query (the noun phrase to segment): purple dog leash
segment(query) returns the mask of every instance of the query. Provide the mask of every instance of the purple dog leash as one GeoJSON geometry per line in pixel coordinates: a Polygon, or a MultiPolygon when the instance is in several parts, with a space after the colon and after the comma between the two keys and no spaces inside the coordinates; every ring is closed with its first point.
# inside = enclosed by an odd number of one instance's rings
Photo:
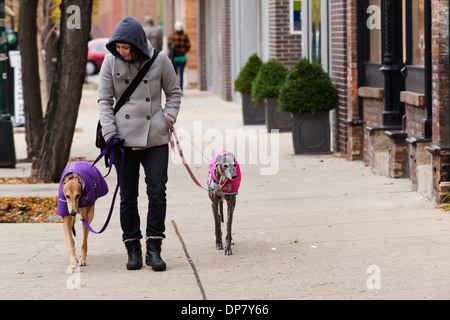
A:
{"type": "MultiPolygon", "coordinates": [[[[117,193],[121,181],[123,165],[125,153],[122,147],[119,144],[119,148],[121,152],[122,159],[117,180],[117,184],[114,193],[109,213],[105,223],[101,230],[97,232],[91,228],[87,221],[83,218],[80,219],[90,232],[97,234],[104,232],[108,225],[112,214],[117,193]]],[[[114,139],[109,142],[105,149],[101,152],[99,156],[92,165],[93,166],[110,151],[110,156],[109,169],[108,173],[103,177],[105,178],[109,175],[114,161],[114,154],[115,152],[113,146],[114,146],[121,141],[118,139],[114,139]]]]}

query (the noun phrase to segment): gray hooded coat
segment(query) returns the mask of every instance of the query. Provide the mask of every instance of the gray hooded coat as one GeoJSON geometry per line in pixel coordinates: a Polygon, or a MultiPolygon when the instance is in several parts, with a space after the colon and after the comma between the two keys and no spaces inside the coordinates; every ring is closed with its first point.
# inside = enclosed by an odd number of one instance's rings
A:
{"type": "Polygon", "coordinates": [[[147,41],[145,33],[140,23],[132,17],[127,17],[118,23],[111,38],[107,42],[106,47],[111,53],[106,56],[101,68],[98,86],[98,104],[103,135],[107,142],[113,135],[118,134],[124,139],[124,146],[140,149],[163,145],[169,143],[169,127],[162,113],[166,113],[174,124],[178,114],[181,101],[181,92],[175,72],[171,62],[164,52],[160,52],[150,69],[127,102],[123,106],[115,116],[113,112],[114,104],[118,100],[137,74],[142,66],[153,56],[154,50],[151,44],[147,41]],[[125,61],[116,50],[115,42],[132,44],[145,55],[144,61],[129,62],[125,61]],[[166,97],[164,110],[161,102],[162,89],[166,97]]]}

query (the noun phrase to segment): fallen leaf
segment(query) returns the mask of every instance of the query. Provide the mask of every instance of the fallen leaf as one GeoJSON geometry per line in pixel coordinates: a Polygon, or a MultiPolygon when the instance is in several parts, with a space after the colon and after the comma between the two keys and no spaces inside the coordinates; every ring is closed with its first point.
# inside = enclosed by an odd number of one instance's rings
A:
{"type": "Polygon", "coordinates": [[[318,284],[311,286],[311,288],[314,288],[322,286],[334,284],[331,282],[327,283],[318,284]]]}

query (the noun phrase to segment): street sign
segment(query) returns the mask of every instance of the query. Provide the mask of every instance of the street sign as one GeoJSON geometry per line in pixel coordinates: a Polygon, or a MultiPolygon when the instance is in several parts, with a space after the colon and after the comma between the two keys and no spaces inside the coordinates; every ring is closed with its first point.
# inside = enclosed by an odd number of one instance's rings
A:
{"type": "Polygon", "coordinates": [[[20,51],[16,50],[10,50],[9,53],[10,64],[14,71],[14,122],[16,126],[25,124],[24,106],[23,93],[22,81],[21,62],[21,58],[20,51]]]}

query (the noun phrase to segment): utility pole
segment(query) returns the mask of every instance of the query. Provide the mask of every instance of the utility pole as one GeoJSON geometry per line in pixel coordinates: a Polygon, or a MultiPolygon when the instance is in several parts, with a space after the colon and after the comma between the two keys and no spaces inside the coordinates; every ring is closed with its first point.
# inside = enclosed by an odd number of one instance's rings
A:
{"type": "Polygon", "coordinates": [[[11,115],[7,113],[6,81],[7,77],[7,54],[6,45],[7,41],[6,37],[5,20],[5,0],[0,0],[0,151],[0,168],[14,168],[16,163],[15,148],[14,143],[13,128],[11,119],[11,115]]]}

